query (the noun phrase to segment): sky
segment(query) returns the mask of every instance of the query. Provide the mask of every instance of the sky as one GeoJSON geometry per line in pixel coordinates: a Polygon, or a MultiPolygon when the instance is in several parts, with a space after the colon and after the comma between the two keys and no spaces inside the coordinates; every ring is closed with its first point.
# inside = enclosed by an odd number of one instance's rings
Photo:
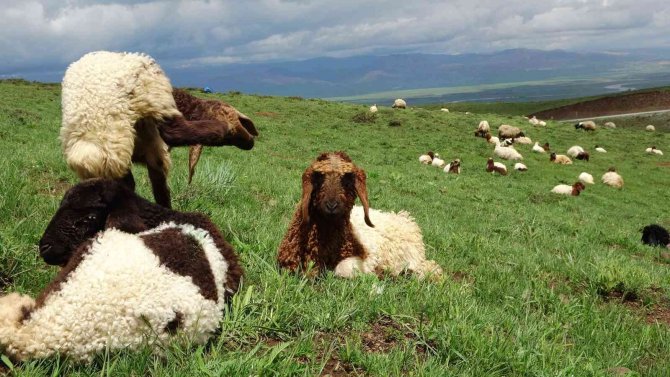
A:
{"type": "Polygon", "coordinates": [[[338,57],[368,54],[381,55],[414,52],[453,54],[475,52],[488,52],[513,48],[563,49],[575,51],[599,51],[638,48],[670,48],[670,0],[415,0],[410,1],[354,0],[322,1],[311,0],[153,1],[105,0],[3,0],[0,15],[0,77],[60,74],[71,63],[87,52],[101,50],[145,52],[157,59],[162,66],[177,68],[235,63],[296,60],[323,56],[338,57]]]}

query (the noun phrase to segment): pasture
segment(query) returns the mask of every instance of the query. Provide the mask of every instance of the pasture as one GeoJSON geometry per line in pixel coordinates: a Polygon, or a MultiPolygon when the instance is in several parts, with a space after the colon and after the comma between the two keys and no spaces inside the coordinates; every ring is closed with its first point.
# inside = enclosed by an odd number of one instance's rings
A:
{"type": "MultiPolygon", "coordinates": [[[[246,270],[242,287],[222,321],[221,332],[206,348],[166,343],[158,355],[145,350],[100,355],[91,365],[79,365],[62,358],[0,367],[0,372],[23,376],[163,375],[294,376],[326,375],[415,376],[607,376],[630,370],[632,375],[667,376],[670,366],[670,255],[641,244],[639,228],[652,222],[670,227],[670,137],[667,132],[647,132],[624,128],[587,133],[553,121],[544,128],[534,127],[521,117],[511,115],[448,113],[418,108],[399,110],[382,107],[372,123],[357,123],[351,120],[368,106],[295,98],[227,94],[202,95],[227,101],[253,119],[261,134],[253,151],[230,148],[206,148],[191,186],[187,186],[187,149],[172,151],[173,167],[169,177],[174,209],[208,213],[236,249],[246,270]],[[276,251],[300,196],[301,173],[321,151],[345,150],[366,171],[371,207],[388,211],[408,210],[422,228],[428,255],[446,270],[442,282],[419,281],[411,276],[381,279],[369,275],[346,281],[327,274],[311,280],[276,269],[276,251]],[[547,142],[561,154],[574,144],[591,151],[591,161],[565,166],[550,164],[548,154],[532,154],[529,146],[518,146],[530,171],[519,173],[513,171],[506,177],[485,173],[486,160],[494,148],[472,134],[481,119],[487,119],[494,129],[502,123],[520,126],[533,141],[547,142]],[[559,183],[573,184],[581,171],[592,173],[597,182],[577,197],[559,197],[548,192],[559,183]],[[462,159],[462,175],[445,175],[441,169],[418,164],[418,156],[431,149],[447,161],[462,159]],[[626,181],[622,191],[601,185],[599,176],[614,165],[626,181]],[[652,144],[665,151],[667,156],[646,155],[643,150],[652,144]],[[593,151],[595,143],[609,150],[606,155],[593,151]]],[[[38,294],[57,271],[39,259],[36,245],[66,189],[78,180],[64,163],[57,135],[60,124],[60,87],[55,85],[0,81],[0,290],[38,294]]],[[[145,168],[136,165],[133,172],[141,195],[152,198],[145,168]]]]}

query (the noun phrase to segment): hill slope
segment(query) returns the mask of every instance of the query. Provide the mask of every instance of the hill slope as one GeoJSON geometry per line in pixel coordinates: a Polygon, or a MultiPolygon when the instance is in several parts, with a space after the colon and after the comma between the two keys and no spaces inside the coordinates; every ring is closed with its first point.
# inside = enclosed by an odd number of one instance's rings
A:
{"type": "MultiPolygon", "coordinates": [[[[206,350],[167,344],[162,357],[144,351],[101,356],[89,367],[53,360],[16,366],[19,375],[172,375],[177,371],[185,375],[426,375],[607,375],[609,368],[625,367],[646,376],[663,376],[670,368],[670,270],[658,251],[639,244],[639,227],[654,222],[670,227],[670,217],[665,200],[670,182],[669,158],[645,155],[642,150],[651,144],[670,152],[669,134],[620,129],[584,133],[551,121],[547,128],[534,129],[523,118],[490,114],[445,113],[421,109],[397,110],[382,108],[373,124],[356,124],[351,119],[367,107],[322,101],[239,95],[208,95],[226,100],[254,119],[261,134],[255,149],[247,152],[229,148],[206,148],[193,184],[186,186],[187,167],[186,150],[175,149],[170,180],[176,209],[209,213],[241,256],[246,272],[243,288],[222,323],[222,332],[206,350]],[[310,280],[276,271],[275,252],[300,196],[300,177],[305,167],[322,151],[346,150],[356,163],[367,171],[371,205],[379,210],[409,210],[422,228],[429,256],[445,268],[446,279],[436,284],[407,277],[380,280],[368,276],[349,281],[327,276],[310,280]],[[518,146],[530,171],[502,177],[485,173],[484,166],[493,149],[471,134],[480,119],[522,126],[530,137],[563,152],[572,145],[603,145],[611,152],[567,167],[550,164],[546,155],[531,154],[529,146],[518,146]],[[597,178],[612,164],[618,168],[627,183],[622,191],[595,184],[577,197],[556,197],[548,192],[556,183],[572,183],[581,171],[589,171],[597,178]],[[462,158],[463,174],[449,177],[434,167],[418,165],[417,156],[430,149],[440,153],[444,159],[462,158]],[[387,126],[392,119],[402,123],[398,128],[387,126]]],[[[0,281],[6,290],[37,294],[57,271],[38,260],[35,246],[66,188],[77,180],[63,162],[57,136],[60,122],[59,89],[55,86],[0,82],[0,281]]],[[[151,196],[143,167],[134,170],[140,194],[151,196]]]]}

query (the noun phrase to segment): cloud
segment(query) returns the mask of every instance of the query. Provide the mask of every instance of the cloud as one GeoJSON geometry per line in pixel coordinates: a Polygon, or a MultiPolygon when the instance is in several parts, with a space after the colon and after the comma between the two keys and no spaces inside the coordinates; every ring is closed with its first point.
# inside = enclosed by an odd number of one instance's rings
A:
{"type": "Polygon", "coordinates": [[[157,58],[162,65],[178,67],[272,60],[289,60],[315,57],[412,52],[450,53],[483,52],[508,48],[558,48],[580,50],[608,50],[641,47],[668,47],[670,43],[670,3],[664,0],[548,0],[543,2],[483,0],[456,0],[452,1],[422,0],[403,2],[384,0],[341,0],[337,2],[301,0],[210,1],[43,0],[11,0],[4,3],[0,13],[0,73],[5,74],[61,70],[86,52],[97,50],[143,51],[157,58]]]}

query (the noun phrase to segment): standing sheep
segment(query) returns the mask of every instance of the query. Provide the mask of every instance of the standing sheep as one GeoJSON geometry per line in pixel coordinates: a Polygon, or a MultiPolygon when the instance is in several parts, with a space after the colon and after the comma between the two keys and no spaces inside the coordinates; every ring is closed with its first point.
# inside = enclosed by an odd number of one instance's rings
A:
{"type": "Polygon", "coordinates": [[[177,106],[169,80],[156,62],[147,55],[131,53],[117,53],[101,51],[87,54],[69,66],[64,76],[62,84],[62,122],[60,137],[67,164],[81,179],[96,178],[124,179],[130,187],[134,188],[134,181],[130,169],[132,162],[146,164],[156,202],[170,208],[170,195],[167,183],[167,176],[170,165],[168,146],[199,145],[236,145],[243,149],[252,149],[256,132],[248,118],[233,125],[217,117],[198,119],[195,111],[188,121],[177,106]]]}
{"type": "Polygon", "coordinates": [[[498,137],[502,139],[509,138],[513,139],[516,138],[520,137],[525,136],[523,132],[517,127],[512,126],[508,125],[501,125],[498,129],[499,134],[498,137]]]}
{"type": "Polygon", "coordinates": [[[75,186],[67,192],[60,207],[48,226],[40,243],[40,250],[45,258],[53,254],[64,267],[36,300],[15,294],[1,297],[0,344],[10,356],[18,360],[48,357],[58,353],[82,360],[89,360],[97,353],[107,350],[132,349],[166,340],[182,330],[194,343],[204,343],[215,333],[227,302],[237,290],[242,272],[232,248],[221,236],[215,225],[203,215],[180,213],[146,202],[116,180],[89,180],[75,186]],[[123,227],[132,228],[132,232],[123,231],[123,227]]]}
{"type": "Polygon", "coordinates": [[[594,131],[596,130],[596,126],[595,122],[591,121],[585,121],[575,124],[575,129],[583,129],[587,131],[594,131]]]}
{"type": "Polygon", "coordinates": [[[407,212],[392,213],[377,211],[369,208],[365,172],[354,164],[344,152],[322,153],[304,172],[302,178],[302,196],[287,232],[279,247],[277,259],[280,267],[292,270],[305,270],[312,262],[317,271],[334,270],[337,276],[351,277],[358,273],[380,273],[387,271],[396,276],[408,269],[420,276],[430,275],[439,276],[443,270],[433,261],[426,260],[424,244],[420,229],[407,212]],[[353,206],[357,195],[363,207],[353,206]]]}
{"type": "Polygon", "coordinates": [[[406,101],[402,99],[396,99],[393,104],[392,107],[393,108],[398,108],[405,109],[407,106],[406,101]]]}

